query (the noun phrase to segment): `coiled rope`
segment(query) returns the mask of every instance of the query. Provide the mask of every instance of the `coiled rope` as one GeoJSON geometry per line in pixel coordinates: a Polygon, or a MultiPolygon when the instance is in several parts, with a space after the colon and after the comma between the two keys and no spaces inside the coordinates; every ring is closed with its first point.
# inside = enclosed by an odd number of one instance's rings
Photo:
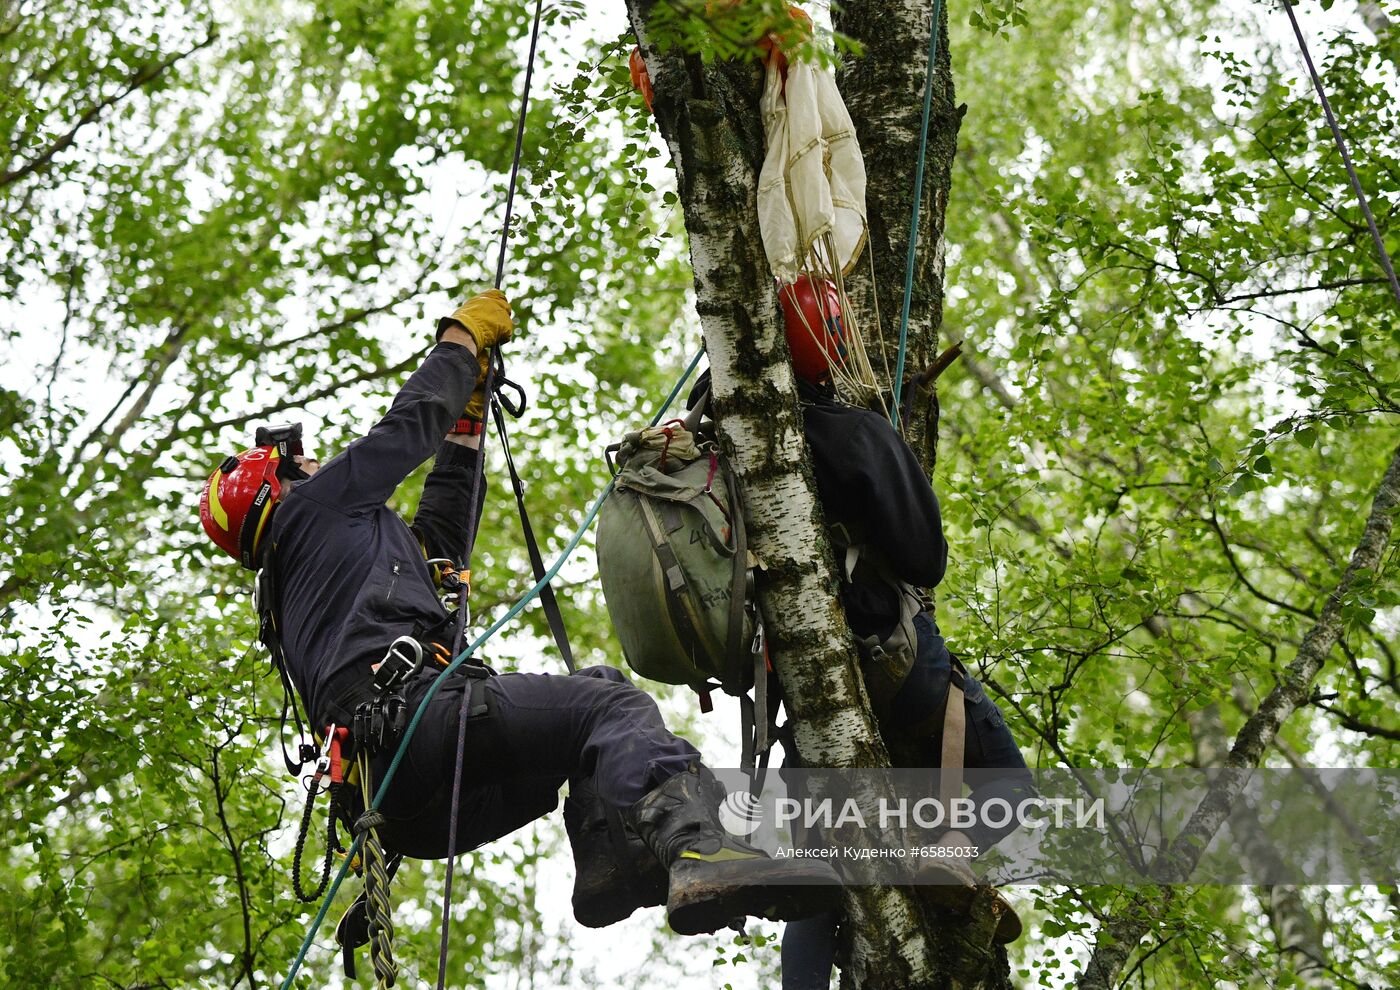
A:
{"type": "Polygon", "coordinates": [[[393,957],[392,946],[393,933],[392,907],[389,895],[390,878],[382,845],[379,839],[377,829],[385,820],[382,814],[370,806],[370,766],[368,753],[362,750],[358,756],[362,794],[367,810],[356,820],[353,830],[357,838],[363,838],[364,855],[363,864],[366,893],[366,908],[370,941],[370,954],[377,985],[380,989],[394,986],[398,969],[393,957]]]}

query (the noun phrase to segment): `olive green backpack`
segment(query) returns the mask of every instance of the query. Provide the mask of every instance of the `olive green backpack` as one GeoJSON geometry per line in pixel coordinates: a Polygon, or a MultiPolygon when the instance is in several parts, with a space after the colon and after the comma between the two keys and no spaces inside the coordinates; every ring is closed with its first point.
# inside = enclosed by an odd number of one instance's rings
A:
{"type": "Polygon", "coordinates": [[[708,693],[715,687],[742,698],[757,681],[761,693],[766,685],[766,657],[751,593],[752,569],[741,508],[732,472],[712,438],[695,435],[697,413],[691,419],[631,433],[608,451],[616,453],[616,485],[601,509],[597,540],[599,570],[605,600],[628,665],[641,676],[666,683],[689,686],[702,695],[702,706],[708,710],[708,693]]]}

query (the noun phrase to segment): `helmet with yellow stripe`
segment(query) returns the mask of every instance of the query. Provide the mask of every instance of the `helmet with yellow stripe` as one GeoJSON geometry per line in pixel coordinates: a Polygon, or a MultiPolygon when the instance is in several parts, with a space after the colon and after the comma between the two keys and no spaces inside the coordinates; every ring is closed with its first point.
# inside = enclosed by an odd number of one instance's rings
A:
{"type": "Polygon", "coordinates": [[[203,527],[215,544],[247,568],[256,570],[263,536],[275,505],[284,492],[285,481],[303,475],[293,458],[302,453],[300,424],[289,427],[258,429],[256,439],[257,446],[225,459],[209,478],[201,494],[199,510],[203,527]]]}

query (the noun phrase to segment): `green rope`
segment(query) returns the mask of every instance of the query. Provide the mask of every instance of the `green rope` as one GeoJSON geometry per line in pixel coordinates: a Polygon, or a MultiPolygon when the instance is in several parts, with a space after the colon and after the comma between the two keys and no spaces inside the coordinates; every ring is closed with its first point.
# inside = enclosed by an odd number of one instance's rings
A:
{"type": "MultiPolygon", "coordinates": [[[[431,700],[447,678],[501,629],[523,611],[526,607],[557,574],[591,527],[604,502],[615,486],[615,480],[610,480],[591,505],[584,518],[558,557],[540,580],[511,606],[506,613],[489,627],[445,668],[432,683],[405,730],[397,750],[382,779],[371,807],[377,809],[381,804],[431,700]]],[[[362,836],[356,836],[304,939],[288,974],[281,985],[281,990],[289,990],[307,954],[337,892],[362,844],[362,836]]],[[[648,425],[654,426],[659,423],[697,367],[704,353],[703,348],[693,358],[648,425]]]]}
{"type": "Polygon", "coordinates": [[[900,421],[904,371],[906,360],[908,327],[918,235],[930,113],[943,0],[934,0],[933,6],[920,136],[920,143],[915,175],[910,237],[907,252],[904,290],[900,323],[898,356],[893,389],[893,401],[890,413],[892,424],[900,429],[900,421]]]}

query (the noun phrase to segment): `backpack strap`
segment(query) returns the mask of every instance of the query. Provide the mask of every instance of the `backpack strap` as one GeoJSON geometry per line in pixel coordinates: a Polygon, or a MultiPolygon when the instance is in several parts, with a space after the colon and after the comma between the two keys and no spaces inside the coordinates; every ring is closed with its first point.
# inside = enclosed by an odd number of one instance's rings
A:
{"type": "Polygon", "coordinates": [[[755,708],[753,700],[746,694],[738,696],[741,719],[741,746],[740,769],[751,773],[755,767],[755,708]]]}
{"type": "Polygon", "coordinates": [[[756,754],[765,764],[772,745],[771,725],[773,720],[769,707],[769,680],[762,628],[761,625],[755,637],[753,653],[754,707],[756,714],[754,729],[754,747],[756,754]]]}
{"type": "Polygon", "coordinates": [[[637,501],[652,545],[652,550],[660,567],[668,612],[682,640],[698,643],[708,656],[713,669],[722,670],[722,659],[701,618],[702,610],[695,598],[694,589],[686,579],[684,569],[680,564],[650,500],[640,496],[637,501]]]}
{"type": "MultiPolygon", "coordinates": [[[[728,492],[731,538],[734,548],[730,595],[726,657],[737,660],[744,647],[743,640],[745,612],[750,584],[750,570],[748,566],[748,545],[746,529],[739,492],[733,474],[726,464],[720,464],[728,492]]],[[[765,651],[761,639],[761,626],[757,626],[754,646],[758,651],[755,669],[755,692],[765,690],[759,685],[766,685],[765,651]]],[[[766,737],[767,712],[766,696],[758,706],[762,714],[766,737]]]]}
{"type": "Polygon", "coordinates": [[[954,676],[950,677],[946,700],[941,746],[940,775],[940,802],[948,809],[952,800],[961,796],[963,781],[963,768],[965,756],[966,716],[962,678],[955,672],[954,676]]]}

